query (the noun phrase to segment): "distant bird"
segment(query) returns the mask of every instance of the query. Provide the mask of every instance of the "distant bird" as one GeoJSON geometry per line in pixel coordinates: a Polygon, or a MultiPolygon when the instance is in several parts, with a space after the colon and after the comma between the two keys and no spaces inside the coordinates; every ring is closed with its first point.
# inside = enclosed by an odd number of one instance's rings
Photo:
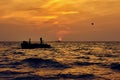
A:
{"type": "Polygon", "coordinates": [[[94,25],[94,23],[91,23],[91,25],[94,25]]]}

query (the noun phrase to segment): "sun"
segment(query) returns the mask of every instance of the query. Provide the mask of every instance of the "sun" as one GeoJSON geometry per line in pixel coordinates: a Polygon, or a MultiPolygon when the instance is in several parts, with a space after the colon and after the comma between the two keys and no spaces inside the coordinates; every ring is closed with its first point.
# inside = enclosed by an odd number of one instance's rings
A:
{"type": "Polygon", "coordinates": [[[62,41],[62,37],[60,35],[58,38],[58,41],[62,41]]]}

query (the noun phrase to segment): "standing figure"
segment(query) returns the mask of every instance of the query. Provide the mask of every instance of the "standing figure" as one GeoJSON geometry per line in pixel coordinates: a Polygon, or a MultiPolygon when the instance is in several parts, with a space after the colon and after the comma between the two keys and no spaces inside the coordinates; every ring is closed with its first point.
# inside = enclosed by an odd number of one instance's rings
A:
{"type": "Polygon", "coordinates": [[[41,36],[40,39],[40,44],[43,44],[43,40],[41,36]]]}
{"type": "Polygon", "coordinates": [[[31,43],[31,38],[29,38],[29,46],[31,43]]]}

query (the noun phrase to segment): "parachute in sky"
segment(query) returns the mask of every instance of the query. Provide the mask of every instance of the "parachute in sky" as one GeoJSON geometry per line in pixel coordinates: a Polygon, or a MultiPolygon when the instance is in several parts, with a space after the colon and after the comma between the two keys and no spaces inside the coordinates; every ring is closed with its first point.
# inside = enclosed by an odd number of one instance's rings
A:
{"type": "Polygon", "coordinates": [[[94,23],[91,23],[91,25],[94,25],[94,23]]]}

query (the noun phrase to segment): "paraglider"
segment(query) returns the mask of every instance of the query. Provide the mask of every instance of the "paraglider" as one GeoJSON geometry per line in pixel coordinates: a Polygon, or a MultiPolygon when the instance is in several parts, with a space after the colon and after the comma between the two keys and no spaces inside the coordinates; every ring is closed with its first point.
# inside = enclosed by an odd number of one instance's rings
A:
{"type": "Polygon", "coordinates": [[[96,28],[95,23],[92,22],[91,24],[91,28],[92,27],[95,32],[96,30],[96,28]]]}
{"type": "Polygon", "coordinates": [[[91,23],[91,25],[94,25],[94,23],[91,23]]]}

